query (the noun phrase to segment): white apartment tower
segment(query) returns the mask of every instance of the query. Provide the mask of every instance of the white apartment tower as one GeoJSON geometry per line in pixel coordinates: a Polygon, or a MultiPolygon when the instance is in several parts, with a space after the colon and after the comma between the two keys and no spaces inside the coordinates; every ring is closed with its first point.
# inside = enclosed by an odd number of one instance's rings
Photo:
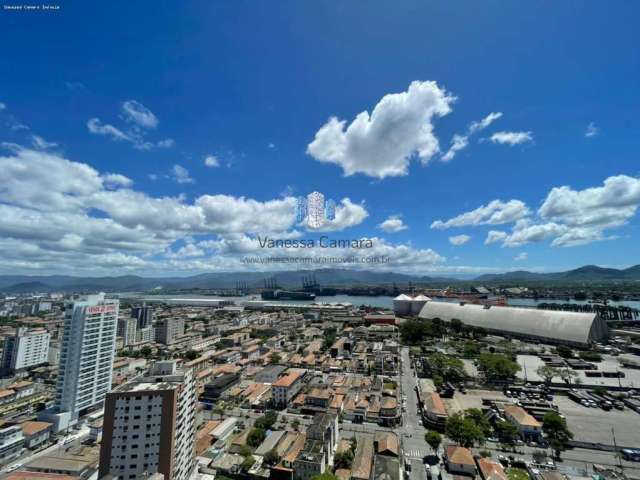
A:
{"type": "Polygon", "coordinates": [[[118,299],[107,299],[103,293],[70,301],[65,306],[65,316],[62,340],[60,348],[60,360],[58,374],[56,396],[53,410],[45,412],[40,418],[53,421],[56,431],[64,429],[76,423],[81,412],[102,402],[111,388],[113,365],[115,353],[116,333],[119,305],[118,299]]]}
{"type": "Polygon", "coordinates": [[[137,318],[119,318],[117,321],[117,336],[122,337],[124,346],[128,346],[136,343],[137,339],[137,318]]]}
{"type": "Polygon", "coordinates": [[[49,349],[50,335],[45,329],[29,330],[24,327],[18,327],[15,336],[6,338],[4,343],[2,361],[2,369],[6,371],[18,371],[38,365],[47,362],[49,349]]]}
{"type": "Polygon", "coordinates": [[[195,468],[195,415],[197,399],[195,380],[191,369],[177,369],[175,361],[161,361],[154,364],[148,374],[136,378],[108,394],[106,399],[100,457],[100,478],[111,475],[120,479],[139,479],[158,473],[162,474],[165,480],[187,480],[195,468]]]}
{"type": "Polygon", "coordinates": [[[309,227],[314,228],[320,228],[323,224],[325,220],[325,201],[324,196],[321,192],[314,191],[307,196],[307,222],[309,227]]]}

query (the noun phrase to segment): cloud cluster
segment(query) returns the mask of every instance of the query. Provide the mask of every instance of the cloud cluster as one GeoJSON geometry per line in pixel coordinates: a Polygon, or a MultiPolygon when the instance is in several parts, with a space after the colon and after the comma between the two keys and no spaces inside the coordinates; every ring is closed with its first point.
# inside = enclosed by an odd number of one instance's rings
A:
{"type": "Polygon", "coordinates": [[[462,235],[453,236],[449,237],[449,241],[452,245],[456,246],[460,246],[465,244],[469,242],[470,241],[472,237],[468,235],[464,234],[460,234],[462,235]]]}
{"type": "Polygon", "coordinates": [[[378,228],[388,233],[394,233],[405,230],[408,228],[404,223],[400,215],[392,215],[384,221],[378,225],[378,228]]]}
{"type": "Polygon", "coordinates": [[[606,231],[621,227],[629,222],[635,215],[640,205],[640,179],[624,175],[619,175],[606,178],[601,186],[577,190],[567,186],[554,187],[548,194],[535,214],[521,201],[513,200],[506,202],[495,200],[472,211],[464,213],[446,221],[438,220],[432,223],[431,228],[438,229],[483,225],[513,224],[511,231],[497,230],[490,230],[484,242],[487,245],[499,243],[506,247],[519,247],[527,244],[551,240],[551,245],[557,247],[571,247],[599,241],[616,239],[616,235],[607,234],[606,231]]]}
{"type": "MultiPolygon", "coordinates": [[[[219,243],[222,249],[225,240],[247,235],[274,235],[280,237],[300,235],[295,229],[295,198],[288,197],[265,201],[225,195],[202,195],[188,203],[184,197],[154,197],[134,189],[132,179],[118,173],[100,172],[86,164],[69,160],[54,152],[4,145],[10,149],[0,157],[0,269],[7,271],[14,269],[59,271],[64,268],[78,273],[122,268],[133,269],[177,269],[180,259],[198,259],[217,250],[188,244],[173,252],[172,245],[196,237],[219,243]]],[[[364,207],[345,197],[336,208],[336,219],[325,227],[324,231],[338,231],[361,223],[369,215],[364,207]]],[[[174,168],[176,175],[188,182],[189,173],[174,168]]],[[[226,265],[233,266],[239,258],[229,258],[226,265]]]]}
{"type": "Polygon", "coordinates": [[[131,143],[133,147],[139,150],[150,150],[154,148],[172,148],[175,144],[174,140],[170,138],[166,138],[155,141],[149,141],[147,138],[149,131],[155,129],[160,122],[153,112],[136,100],[127,100],[121,104],[121,116],[125,123],[124,127],[120,128],[110,124],[102,122],[99,118],[95,117],[88,120],[87,124],[87,128],[90,133],[108,137],[115,141],[122,141],[131,143]]]}
{"type": "Polygon", "coordinates": [[[467,147],[469,143],[469,138],[476,133],[481,131],[490,126],[494,122],[502,117],[502,112],[492,112],[479,121],[475,121],[470,124],[467,130],[466,134],[455,134],[452,139],[450,148],[441,158],[441,160],[447,162],[453,159],[457,153],[467,147]]]}
{"type": "Polygon", "coordinates": [[[505,144],[511,146],[527,143],[533,141],[533,137],[532,132],[528,131],[513,132],[501,131],[493,134],[490,138],[491,142],[499,144],[505,144]]]}
{"type": "Polygon", "coordinates": [[[333,116],[318,130],[313,141],[307,146],[307,153],[320,162],[337,164],[342,168],[345,176],[361,173],[368,176],[381,179],[386,177],[407,175],[410,161],[416,157],[425,165],[439,150],[438,140],[433,132],[433,119],[448,114],[455,99],[433,81],[413,81],[405,92],[385,95],[372,110],[371,114],[367,111],[360,112],[350,124],[333,116]]]}
{"type": "Polygon", "coordinates": [[[437,220],[431,224],[431,228],[442,230],[454,227],[458,227],[484,225],[496,225],[514,222],[527,216],[531,212],[528,208],[522,201],[516,200],[512,200],[505,202],[498,200],[494,200],[488,204],[480,207],[472,211],[464,213],[445,221],[437,220]]]}

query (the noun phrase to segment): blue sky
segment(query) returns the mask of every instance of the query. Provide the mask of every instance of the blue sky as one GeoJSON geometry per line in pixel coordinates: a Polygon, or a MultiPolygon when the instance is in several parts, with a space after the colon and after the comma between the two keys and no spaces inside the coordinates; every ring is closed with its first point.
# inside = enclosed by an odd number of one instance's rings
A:
{"type": "Polygon", "coordinates": [[[305,238],[319,235],[291,222],[292,197],[318,190],[338,201],[342,214],[328,235],[338,238],[376,237],[374,254],[389,255],[392,270],[443,275],[463,275],[517,269],[549,271],[594,264],[623,267],[639,263],[637,208],[640,204],[639,122],[640,34],[636,28],[640,7],[632,2],[551,2],[532,4],[496,2],[289,2],[210,1],[204,2],[125,2],[76,4],[62,1],[58,12],[0,11],[0,36],[5,46],[0,67],[0,142],[0,208],[0,273],[74,273],[79,275],[134,272],[149,275],[180,274],[246,268],[238,261],[243,255],[266,254],[256,248],[255,234],[305,238]],[[454,135],[462,149],[447,156],[454,135]]]}

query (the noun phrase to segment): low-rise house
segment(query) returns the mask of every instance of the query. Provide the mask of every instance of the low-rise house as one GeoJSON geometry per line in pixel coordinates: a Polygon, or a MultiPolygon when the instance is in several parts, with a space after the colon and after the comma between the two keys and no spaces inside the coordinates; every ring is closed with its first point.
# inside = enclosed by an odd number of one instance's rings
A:
{"type": "Polygon", "coordinates": [[[440,430],[444,428],[448,416],[445,404],[440,396],[437,392],[424,392],[421,396],[423,400],[423,420],[430,426],[440,430]]]}
{"type": "Polygon", "coordinates": [[[475,476],[477,472],[475,462],[471,451],[467,448],[455,445],[449,445],[445,447],[445,460],[448,472],[454,474],[459,474],[475,476]]]}
{"type": "Polygon", "coordinates": [[[304,377],[306,373],[306,370],[300,369],[288,369],[272,384],[273,400],[276,406],[283,408],[287,406],[291,400],[295,397],[302,387],[304,377]]]}
{"type": "Polygon", "coordinates": [[[521,407],[516,405],[508,405],[504,410],[505,417],[512,423],[518,427],[519,433],[522,439],[526,441],[529,440],[537,440],[540,436],[542,432],[542,424],[538,421],[521,407]]]}
{"type": "Polygon", "coordinates": [[[382,425],[389,426],[397,425],[400,421],[401,417],[398,410],[398,403],[396,398],[391,396],[382,396],[381,402],[380,404],[379,421],[382,425]]]}
{"type": "Polygon", "coordinates": [[[201,455],[205,452],[212,446],[214,442],[214,438],[211,434],[215,429],[216,427],[220,425],[221,421],[210,420],[205,423],[196,433],[195,438],[195,453],[197,456],[201,455]]]}
{"type": "Polygon", "coordinates": [[[482,480],[508,480],[508,477],[501,464],[498,462],[490,458],[478,458],[477,463],[478,467],[482,480]]]}
{"type": "Polygon", "coordinates": [[[374,443],[375,453],[379,455],[398,457],[399,455],[399,442],[398,437],[395,433],[386,431],[377,431],[374,437],[374,443]]]}
{"type": "Polygon", "coordinates": [[[69,451],[61,453],[57,451],[37,458],[26,464],[22,469],[32,472],[49,473],[72,476],[76,478],[88,478],[95,474],[98,466],[99,456],[99,448],[93,447],[75,447],[69,451]]]}
{"type": "Polygon", "coordinates": [[[351,478],[355,480],[369,480],[371,476],[373,467],[374,442],[372,437],[368,436],[366,437],[361,437],[357,445],[352,466],[351,478]]]}
{"type": "Polygon", "coordinates": [[[47,422],[33,421],[27,421],[20,424],[20,425],[24,439],[24,443],[25,447],[32,449],[37,447],[47,442],[50,437],[53,425],[47,422]]]}

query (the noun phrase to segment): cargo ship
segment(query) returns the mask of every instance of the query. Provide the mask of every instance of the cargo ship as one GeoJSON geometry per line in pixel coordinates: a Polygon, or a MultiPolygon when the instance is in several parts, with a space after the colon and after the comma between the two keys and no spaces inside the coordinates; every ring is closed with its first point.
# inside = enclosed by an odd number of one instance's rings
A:
{"type": "Polygon", "coordinates": [[[311,292],[299,291],[277,290],[264,290],[260,293],[263,300],[315,300],[316,294],[311,292]]]}

